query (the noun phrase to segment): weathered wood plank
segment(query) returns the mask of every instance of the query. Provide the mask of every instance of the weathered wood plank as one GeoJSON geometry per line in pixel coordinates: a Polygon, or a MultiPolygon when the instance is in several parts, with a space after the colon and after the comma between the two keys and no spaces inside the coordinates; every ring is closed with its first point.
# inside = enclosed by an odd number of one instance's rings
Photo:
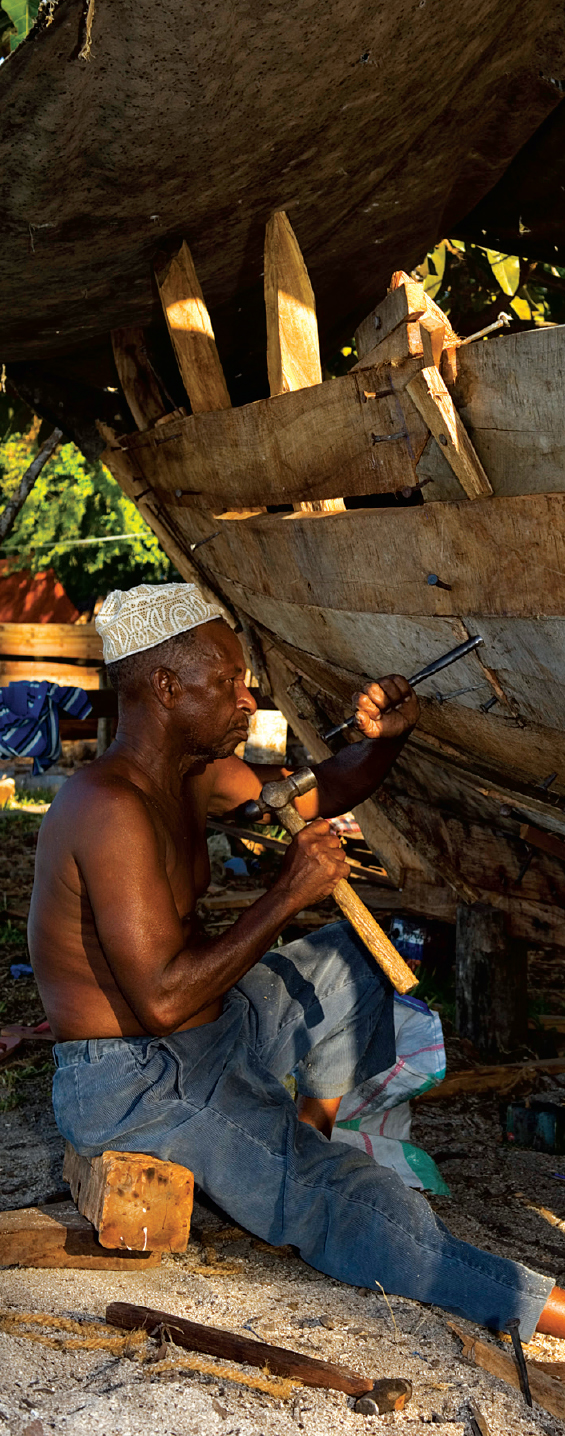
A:
{"type": "Polygon", "coordinates": [[[267,363],[271,396],[321,383],[322,377],[315,300],[307,269],[296,237],[285,211],[276,211],[266,225],[264,260],[264,284],[267,330],[267,363]]]}
{"type": "Polygon", "coordinates": [[[112,330],[111,336],[114,359],[120,383],[137,428],[142,431],[150,427],[167,412],[160,389],[147,357],[145,331],[139,326],[112,330]]]}
{"type": "Polygon", "coordinates": [[[527,946],[510,934],[505,912],[484,903],[477,903],[471,906],[458,905],[456,933],[456,1024],[459,1035],[470,1040],[483,1061],[494,1061],[517,1051],[527,1040],[528,1003],[527,988],[527,946]]]}
{"type": "Polygon", "coordinates": [[[46,659],[8,660],[0,663],[0,686],[20,681],[44,681],[53,682],[63,686],[79,687],[87,690],[99,688],[99,669],[94,666],[89,668],[46,659]]]}
{"type": "Polygon", "coordinates": [[[43,657],[67,659],[96,660],[102,663],[102,641],[95,629],[94,623],[85,625],[50,623],[0,623],[0,653],[5,656],[12,655],[20,658],[43,657]]]}
{"type": "Polygon", "coordinates": [[[193,1205],[194,1177],[188,1169],[170,1161],[161,1161],[141,1153],[106,1151],[92,1159],[80,1156],[68,1141],[66,1145],[63,1173],[80,1212],[96,1229],[101,1246],[114,1249],[185,1252],[187,1246],[193,1205]]]}
{"type": "Polygon", "coordinates": [[[356,348],[359,361],[364,359],[374,348],[385,340],[403,323],[414,325],[426,312],[426,297],[422,283],[411,280],[407,277],[405,282],[395,289],[388,292],[386,296],[359,325],[355,333],[356,348]]]}
{"type": "Polygon", "coordinates": [[[76,1269],[141,1271],[159,1264],[162,1253],[111,1251],[102,1247],[90,1222],[78,1212],[70,1201],[46,1206],[12,1210],[0,1213],[0,1265],[40,1268],[67,1267],[76,1269]]]}
{"type": "MultiPolygon", "coordinates": [[[[266,227],[264,270],[264,284],[267,330],[267,363],[271,396],[322,383],[322,374],[314,293],[297,239],[286,214],[280,210],[272,216],[266,227]]],[[[296,510],[337,512],[344,510],[343,497],[293,503],[296,510]]]]}
{"type": "MultiPolygon", "coordinates": [[[[496,707],[487,713],[465,707],[459,702],[438,702],[425,697],[420,687],[421,714],[416,737],[442,756],[446,751],[463,768],[476,764],[487,769],[484,783],[492,785],[494,773],[499,772],[503,794],[506,790],[509,772],[516,781],[534,785],[555,769],[558,774],[554,790],[565,791],[565,756],[562,729],[543,729],[539,723],[520,726],[512,720],[498,716],[496,707]]],[[[332,720],[336,721],[349,711],[351,696],[365,682],[368,675],[364,670],[339,665],[330,659],[321,659],[307,650],[297,648],[278,634],[275,651],[273,634],[257,620],[254,625],[260,636],[270,664],[276,650],[296,672],[312,682],[320,690],[324,703],[326,694],[333,705],[332,720]]]]}
{"type": "Polygon", "coordinates": [[[433,436],[444,447],[445,456],[470,500],[493,493],[492,487],[443,380],[435,364],[424,368],[410,381],[407,387],[409,394],[433,436]]]}
{"type": "Polygon", "coordinates": [[[288,503],[340,496],[394,491],[415,482],[415,464],[427,440],[428,431],[413,405],[406,404],[406,420],[398,396],[371,369],[221,413],[200,413],[167,423],[143,434],[132,434],[120,444],[162,503],[172,506],[192,505],[217,510],[250,508],[258,505],[288,503]]]}
{"type": "Polygon", "coordinates": [[[246,518],[245,522],[222,519],[194,510],[175,511],[175,519],[189,542],[197,542],[220,529],[220,535],[200,551],[201,561],[213,576],[239,581],[259,594],[275,598],[286,596],[294,603],[429,618],[463,615],[562,616],[565,606],[565,516],[565,495],[538,496],[492,499],[392,510],[351,511],[333,518],[275,514],[246,518]],[[451,586],[450,592],[428,584],[428,575],[434,573],[451,586]]]}
{"type": "Polygon", "coordinates": [[[157,263],[155,269],[158,288],[169,332],[183,381],[194,413],[230,409],[231,402],[216,345],[211,321],[188,245],[184,240],[179,251],[169,259],[157,263]]]}
{"type": "MultiPolygon", "coordinates": [[[[463,347],[457,352],[457,379],[451,390],[453,400],[496,495],[506,495],[563,491],[565,487],[565,433],[562,420],[562,399],[565,380],[565,326],[556,326],[493,338],[463,347]]],[[[452,498],[452,486],[443,455],[434,440],[423,454],[418,470],[419,477],[433,477],[423,490],[425,502],[452,498]]]]}

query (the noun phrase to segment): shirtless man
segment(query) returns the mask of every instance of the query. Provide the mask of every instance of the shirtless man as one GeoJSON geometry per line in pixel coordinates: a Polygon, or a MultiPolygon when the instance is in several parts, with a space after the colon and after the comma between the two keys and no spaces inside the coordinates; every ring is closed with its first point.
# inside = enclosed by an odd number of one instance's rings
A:
{"type": "Polygon", "coordinates": [[[391,987],[348,924],[340,923],[273,951],[277,936],[299,910],[328,896],[349,867],[327,820],[369,797],[386,775],[418,718],[418,702],[404,677],[386,677],[357,696],[357,723],[366,738],[316,767],[317,788],[296,803],[310,825],[292,841],[275,883],[220,937],[209,939],[199,930],[194,907],[210,881],[205,821],[259,795],[264,778],[281,776],[284,769],[254,769],[233,756],[257,704],[244,683],[245,666],[240,644],[216,605],[208,603],[195,585],[143,586],[108,596],[97,622],[120,707],[117,736],[107,753],[63,787],[44,820],[39,839],[29,930],[30,951],[45,1010],[57,1039],[53,1101],[59,1129],[85,1156],[112,1149],[135,1150],[189,1166],[200,1186],[238,1222],[272,1244],[294,1243],[309,1264],[343,1281],[406,1295],[501,1329],[517,1315],[524,1341],[537,1329],[565,1335],[563,1296],[549,1279],[457,1240],[438,1222],[424,1198],[362,1152],[329,1138],[342,1094],[395,1062],[391,987]],[[300,1094],[295,1106],[281,1080],[291,1070],[300,1094]]]}

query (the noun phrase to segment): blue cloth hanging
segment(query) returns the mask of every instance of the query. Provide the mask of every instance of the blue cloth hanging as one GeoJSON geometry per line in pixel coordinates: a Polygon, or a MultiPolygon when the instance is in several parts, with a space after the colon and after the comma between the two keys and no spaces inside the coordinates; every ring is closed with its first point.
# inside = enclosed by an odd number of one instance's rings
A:
{"type": "Polygon", "coordinates": [[[92,708],[88,695],[82,688],[62,686],[46,681],[18,681],[0,689],[0,757],[33,757],[33,775],[44,773],[60,756],[59,718],[61,713],[80,720],[88,716],[92,708]]]}

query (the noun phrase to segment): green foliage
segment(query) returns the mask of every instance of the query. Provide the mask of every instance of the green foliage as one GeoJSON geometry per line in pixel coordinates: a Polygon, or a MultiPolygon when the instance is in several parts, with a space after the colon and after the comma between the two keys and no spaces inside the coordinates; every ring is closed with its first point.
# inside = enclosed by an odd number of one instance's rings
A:
{"type": "Polygon", "coordinates": [[[457,239],[444,239],[426,257],[413,273],[415,278],[422,278],[426,291],[447,313],[456,332],[465,336],[494,321],[501,310],[509,312],[515,321],[516,329],[565,322],[565,269],[536,261],[530,261],[457,239]]]}
{"type": "MultiPolygon", "coordinates": [[[[89,464],[73,443],[65,443],[46,464],[2,548],[2,557],[13,557],[14,566],[37,572],[52,567],[75,605],[82,610],[91,607],[97,598],[118,587],[130,587],[138,583],[176,581],[178,575],[134,505],[123,493],[102,463],[89,464]],[[136,538],[75,546],[77,540],[133,533],[136,538]]],[[[12,496],[38,447],[37,424],[31,434],[11,433],[0,444],[0,504],[12,496]]]]}
{"type": "MultiPolygon", "coordinates": [[[[10,47],[13,52],[23,39],[24,40],[37,19],[40,0],[2,0],[1,8],[5,13],[14,31],[10,35],[10,47]]],[[[2,23],[2,29],[7,28],[2,23]]]]}

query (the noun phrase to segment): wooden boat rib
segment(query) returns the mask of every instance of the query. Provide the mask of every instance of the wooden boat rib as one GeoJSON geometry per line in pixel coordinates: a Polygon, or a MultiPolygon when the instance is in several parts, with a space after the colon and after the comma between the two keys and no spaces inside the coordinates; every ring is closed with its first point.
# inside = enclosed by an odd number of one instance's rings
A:
{"type": "MultiPolygon", "coordinates": [[[[565,946],[565,471],[561,417],[565,350],[565,327],[553,327],[459,347],[444,315],[406,275],[395,274],[391,291],[357,332],[359,363],[346,377],[293,389],[296,376],[316,372],[316,343],[302,257],[286,219],[266,241],[271,275],[266,293],[271,383],[284,391],[240,409],[214,407],[221,366],[207,316],[194,319],[195,272],[184,254],[184,299],[161,290],[163,305],[181,304],[171,336],[188,395],[200,394],[200,412],[144,418],[144,365],[123,365],[124,335],[113,337],[126,399],[135,387],[139,432],[118,437],[107,428],[105,460],[187,579],[196,573],[227,605],[242,629],[258,678],[318,761],[331,751],[322,734],[347,712],[358,685],[385,672],[412,672],[471,634],[482,633],[485,646],[422,687],[422,720],[384,786],[358,812],[365,835],[398,888],[397,901],[404,909],[453,921],[458,902],[487,901],[506,910],[511,933],[540,945],[565,946]],[[383,495],[401,492],[411,503],[382,508],[383,495]],[[209,412],[203,373],[211,375],[209,412]]],[[[385,890],[371,899],[376,906],[395,906],[385,890]]]]}

